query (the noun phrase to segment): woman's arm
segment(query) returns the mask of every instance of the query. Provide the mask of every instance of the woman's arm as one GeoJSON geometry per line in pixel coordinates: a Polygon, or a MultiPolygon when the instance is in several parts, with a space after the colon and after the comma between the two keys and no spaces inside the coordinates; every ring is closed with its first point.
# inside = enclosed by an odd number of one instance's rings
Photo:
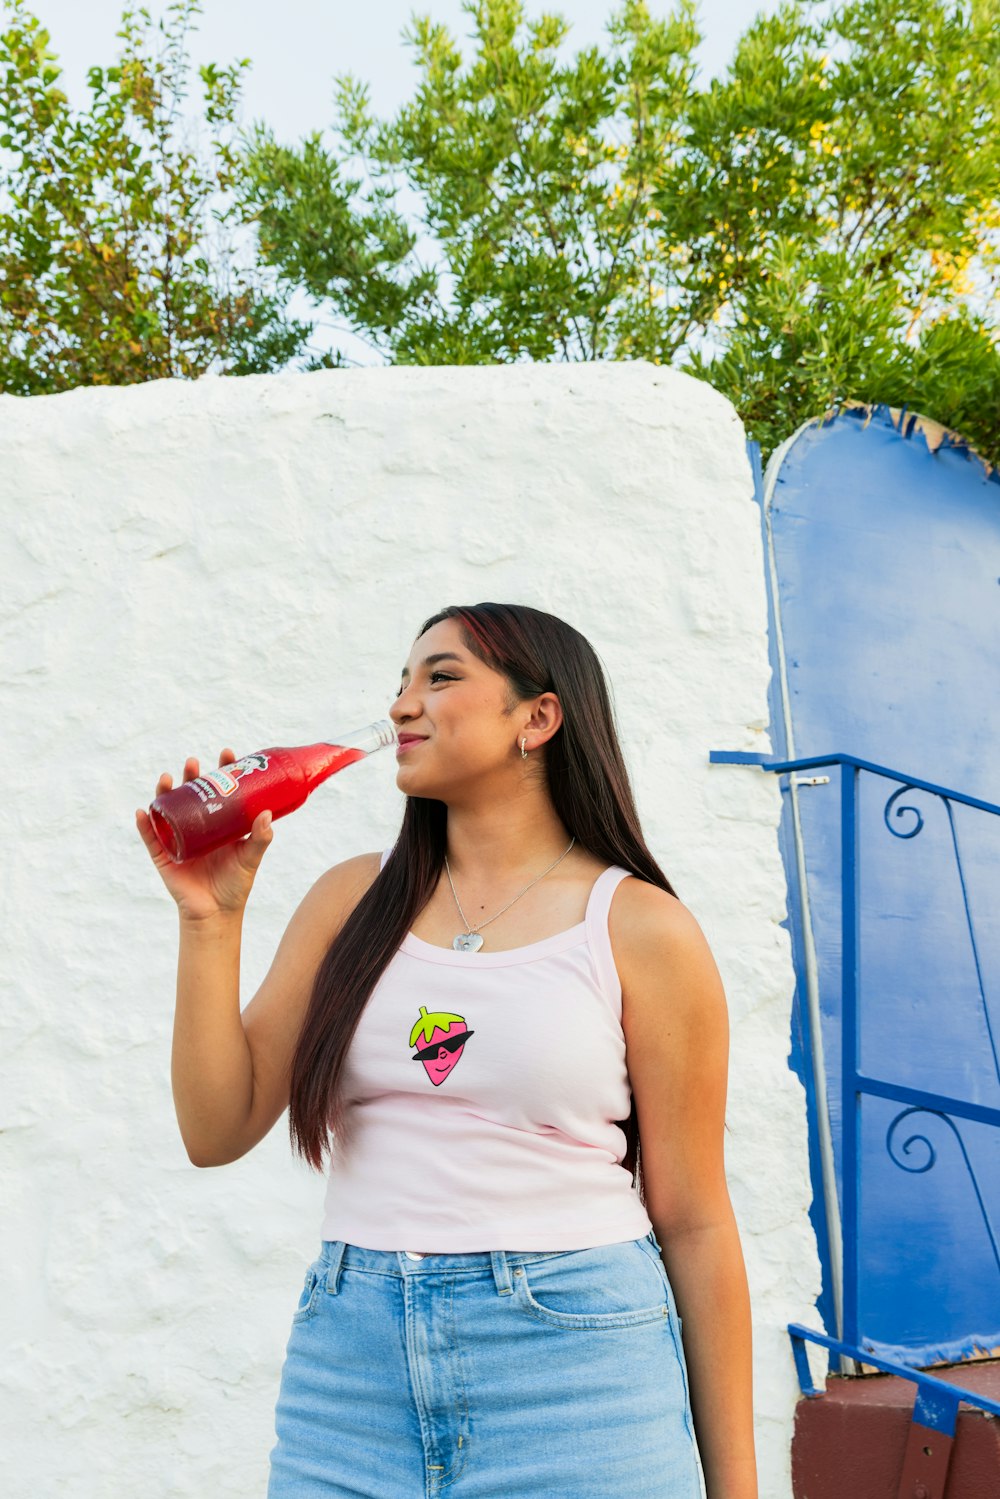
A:
{"type": "Polygon", "coordinates": [[[288,1106],[292,1063],[319,965],[350,912],[379,872],[380,853],[367,853],[344,860],[321,875],[302,899],[288,923],[266,976],[241,1014],[239,1002],[240,931],[211,924],[200,934],[182,928],[173,1057],[173,1084],[177,1116],[190,1159],[199,1166],[220,1166],[242,1158],[266,1136],[288,1106]]]}
{"type": "Polygon", "coordinates": [[[709,1499],[758,1499],[753,1429],[750,1307],[746,1274],[724,1168],[724,1126],[728,1073],[729,1030],[725,992],[711,952],[695,917],[679,900],[649,883],[632,878],[618,885],[608,925],[622,986],[626,1059],[639,1123],[643,1185],[647,1207],[681,1316],[693,1418],[709,1499]]]}
{"type": "MultiPolygon", "coordinates": [[[[135,814],[137,828],[152,861],[178,909],[180,928],[171,1074],[175,1110],[182,1138],[191,1161],[198,1166],[224,1165],[243,1156],[265,1136],[288,1105],[292,1062],[318,967],[334,936],[379,871],[380,854],[360,855],[336,865],[316,881],[293,914],[264,981],[244,1011],[240,1010],[240,962],[244,911],[260,862],[273,837],[268,810],[256,816],[250,836],[177,866],[169,859],[146,812],[140,808],[135,814]]],[[[182,771],[185,785],[199,776],[199,759],[189,756],[182,771]]],[[[173,789],[173,777],[164,771],[156,785],[156,796],[173,789]]],[[[230,748],[220,753],[219,766],[230,764],[237,758],[230,748]]]]}
{"type": "Polygon", "coordinates": [[[753,1430],[750,1303],[742,1253],[731,1207],[726,1220],[681,1232],[653,1224],[684,1326],[683,1338],[694,1421],[709,1499],[758,1499],[753,1430]]]}

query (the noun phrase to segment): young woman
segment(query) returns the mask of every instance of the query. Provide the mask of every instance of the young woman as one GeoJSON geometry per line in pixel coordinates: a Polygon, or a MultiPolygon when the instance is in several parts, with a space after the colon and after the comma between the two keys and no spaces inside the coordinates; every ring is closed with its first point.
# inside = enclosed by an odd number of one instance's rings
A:
{"type": "Polygon", "coordinates": [[[747,1280],[722,1162],[729,1033],[724,988],[702,931],[647,849],[638,820],[599,660],[586,638],[558,617],[524,606],[485,603],[444,609],[420,627],[391,712],[400,734],[396,782],[407,803],[394,847],[344,860],[320,876],[294,913],[260,989],[240,1014],[239,967],[243,909],[272,832],[263,812],[247,840],[181,867],[168,862],[142,812],[138,830],[180,913],[180,951],[171,1079],[181,1136],[194,1165],[223,1166],[252,1150],[288,1107],[292,1148],[319,1170],[330,1154],[320,1254],[309,1268],[292,1324],[277,1400],[268,1499],[424,1499],[448,1489],[459,1499],[698,1499],[696,1437],[708,1499],[757,1499],[751,1400],[751,1328],[747,1280]]]}

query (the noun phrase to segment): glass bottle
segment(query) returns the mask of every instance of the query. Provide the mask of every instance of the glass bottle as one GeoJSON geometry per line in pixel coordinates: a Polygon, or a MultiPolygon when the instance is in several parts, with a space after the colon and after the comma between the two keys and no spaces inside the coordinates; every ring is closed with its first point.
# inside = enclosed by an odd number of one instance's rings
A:
{"type": "Polygon", "coordinates": [[[178,864],[212,851],[249,833],[256,817],[262,810],[270,809],[274,820],[298,809],[317,786],[343,768],[390,744],[398,745],[398,733],[392,720],[385,718],[333,741],[297,747],[272,747],[245,756],[224,767],[209,771],[156,797],[149,808],[149,816],[158,839],[171,860],[178,864]]]}

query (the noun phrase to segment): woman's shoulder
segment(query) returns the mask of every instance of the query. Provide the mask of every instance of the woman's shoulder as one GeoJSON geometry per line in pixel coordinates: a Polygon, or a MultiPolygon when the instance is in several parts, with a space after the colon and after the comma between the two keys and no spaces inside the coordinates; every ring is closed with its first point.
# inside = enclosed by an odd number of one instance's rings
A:
{"type": "Polygon", "coordinates": [[[677,896],[638,876],[620,881],[615,890],[609,914],[609,928],[613,942],[633,952],[660,952],[704,938],[699,924],[693,913],[677,896]]]}
{"type": "Polygon", "coordinates": [[[352,856],[328,868],[315,882],[310,893],[316,903],[333,905],[341,910],[345,904],[351,908],[363,896],[380,872],[381,850],[373,853],[364,853],[352,856]]]}
{"type": "Polygon", "coordinates": [[[326,875],[332,876],[339,871],[343,871],[353,875],[368,872],[379,873],[382,856],[382,850],[374,852],[361,853],[349,857],[331,866],[325,871],[326,875]]]}
{"type": "Polygon", "coordinates": [[[676,896],[647,881],[637,878],[620,881],[609,917],[609,933],[618,972],[632,1009],[646,999],[658,1014],[667,994],[674,1015],[687,1010],[705,1015],[718,998],[722,1001],[721,1015],[725,1004],[719,971],[705,933],[693,912],[676,896]]]}

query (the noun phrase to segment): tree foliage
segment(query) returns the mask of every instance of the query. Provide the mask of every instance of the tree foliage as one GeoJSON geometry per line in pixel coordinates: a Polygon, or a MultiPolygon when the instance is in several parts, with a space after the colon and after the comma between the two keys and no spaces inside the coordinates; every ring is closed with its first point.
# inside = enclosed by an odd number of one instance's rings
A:
{"type": "Polygon", "coordinates": [[[474,52],[467,62],[445,26],[416,15],[404,35],[420,73],[413,97],[391,121],[374,118],[368,88],[347,74],[337,79],[334,146],[317,131],[297,146],[281,145],[263,122],[244,135],[238,190],[267,264],[329,306],[388,361],[425,364],[643,358],[684,367],[727,393],[766,452],[804,420],[847,398],[905,404],[960,430],[994,461],[1000,460],[1000,358],[997,347],[997,243],[1000,230],[1000,29],[997,0],[787,0],[773,16],[759,17],[741,38],[726,76],[701,87],[693,54],[700,40],[693,0],[679,0],[667,19],[652,18],[642,0],[626,0],[608,22],[608,45],[564,56],[569,26],[556,14],[526,20],[521,0],[465,0],[474,52]]]}
{"type": "Polygon", "coordinates": [[[88,71],[89,109],[74,112],[60,86],[49,34],[19,0],[5,0],[6,28],[0,33],[0,389],[20,396],[68,389],[79,384],[121,384],[173,375],[247,373],[284,366],[300,349],[310,327],[286,320],[275,276],[257,261],[251,237],[243,225],[233,192],[235,119],[245,59],[227,68],[201,67],[202,117],[212,133],[211,147],[203,153],[185,141],[181,114],[189,71],[184,35],[198,7],[196,0],[178,0],[159,23],[160,47],[153,49],[152,21],[146,9],[125,11],[119,36],[123,41],[117,65],[88,71]],[[236,239],[251,239],[250,253],[241,259],[236,239]]]}

